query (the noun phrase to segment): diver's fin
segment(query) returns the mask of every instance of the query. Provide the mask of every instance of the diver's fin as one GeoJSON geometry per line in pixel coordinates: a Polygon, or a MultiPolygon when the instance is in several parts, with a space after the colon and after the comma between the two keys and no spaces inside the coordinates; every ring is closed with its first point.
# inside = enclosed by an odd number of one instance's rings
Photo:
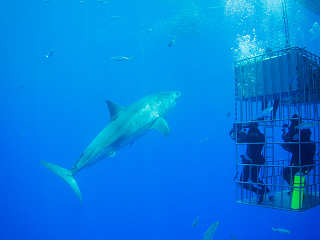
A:
{"type": "Polygon", "coordinates": [[[82,198],[80,190],[76,181],[74,178],[72,173],[71,170],[66,169],[54,164],[43,161],[41,161],[42,164],[49,169],[58,176],[60,177],[68,183],[81,201],[82,201],[82,198]]]}
{"type": "Polygon", "coordinates": [[[111,158],[115,157],[116,156],[116,152],[112,152],[109,156],[111,158]]]}
{"type": "Polygon", "coordinates": [[[118,104],[115,103],[108,100],[106,100],[107,105],[109,110],[110,116],[111,121],[115,120],[118,116],[121,111],[123,110],[123,107],[118,104]]]}
{"type": "Polygon", "coordinates": [[[157,119],[153,125],[153,128],[157,130],[166,136],[168,136],[170,132],[168,125],[165,119],[160,117],[160,118],[157,119]]]}

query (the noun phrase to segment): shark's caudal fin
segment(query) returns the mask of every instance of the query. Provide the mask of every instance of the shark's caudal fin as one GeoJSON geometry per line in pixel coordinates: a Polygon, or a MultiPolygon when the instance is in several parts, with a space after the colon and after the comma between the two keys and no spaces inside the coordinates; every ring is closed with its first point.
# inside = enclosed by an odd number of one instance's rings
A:
{"type": "Polygon", "coordinates": [[[67,169],[61,167],[57,165],[43,161],[41,161],[43,165],[49,169],[58,176],[65,180],[71,187],[81,201],[82,201],[82,198],[80,190],[76,181],[71,171],[67,169]]]}

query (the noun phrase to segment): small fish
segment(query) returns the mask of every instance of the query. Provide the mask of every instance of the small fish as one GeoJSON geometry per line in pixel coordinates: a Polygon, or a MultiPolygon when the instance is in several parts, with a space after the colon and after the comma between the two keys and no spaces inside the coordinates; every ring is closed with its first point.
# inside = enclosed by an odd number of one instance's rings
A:
{"type": "Polygon", "coordinates": [[[104,4],[108,4],[109,2],[110,1],[102,0],[97,0],[98,3],[104,4]]]}
{"type": "Polygon", "coordinates": [[[45,58],[48,59],[53,56],[54,52],[55,51],[51,50],[48,52],[49,53],[45,55],[45,58]]]}
{"type": "Polygon", "coordinates": [[[112,16],[110,17],[112,20],[116,20],[122,18],[119,16],[112,16]]]}
{"type": "Polygon", "coordinates": [[[281,233],[284,234],[291,234],[291,231],[286,229],[280,228],[276,228],[272,227],[272,231],[275,232],[281,233]]]}
{"type": "Polygon", "coordinates": [[[301,123],[294,128],[299,129],[314,128],[315,127],[315,123],[313,122],[304,122],[302,123],[301,123]]]}
{"type": "Polygon", "coordinates": [[[173,39],[169,41],[168,46],[168,47],[172,47],[175,43],[175,39],[173,39]]]}
{"type": "Polygon", "coordinates": [[[203,239],[204,240],[212,240],[213,237],[219,225],[219,221],[216,221],[216,222],[209,226],[209,227],[204,234],[203,239]]]}
{"type": "Polygon", "coordinates": [[[133,59],[133,57],[121,56],[116,56],[109,58],[114,61],[121,62],[129,61],[133,59]]]}
{"type": "Polygon", "coordinates": [[[192,224],[193,229],[194,228],[198,225],[200,218],[198,215],[194,220],[192,224]]]}
{"type": "Polygon", "coordinates": [[[231,112],[227,112],[226,115],[227,118],[230,118],[231,116],[231,112]]]}

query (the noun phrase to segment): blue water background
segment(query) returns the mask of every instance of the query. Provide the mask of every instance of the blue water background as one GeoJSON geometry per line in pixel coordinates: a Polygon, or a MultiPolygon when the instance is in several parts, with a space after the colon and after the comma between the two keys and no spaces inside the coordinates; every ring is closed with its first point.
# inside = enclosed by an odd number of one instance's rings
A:
{"type": "MultiPolygon", "coordinates": [[[[203,233],[210,224],[218,220],[220,224],[214,239],[231,239],[231,234],[237,235],[237,239],[300,239],[320,239],[319,227],[319,208],[314,208],[302,214],[238,205],[235,201],[235,187],[233,181],[235,161],[234,144],[227,134],[233,122],[234,106],[234,93],[233,54],[231,50],[235,43],[236,34],[247,34],[220,7],[206,14],[200,21],[184,21],[191,28],[185,31],[171,22],[175,13],[193,6],[190,1],[111,1],[107,3],[92,1],[23,1],[1,1],[0,16],[1,37],[0,44],[1,173],[0,178],[0,239],[7,240],[67,239],[122,240],[128,239],[151,240],[202,239],[203,233]],[[109,99],[125,106],[149,94],[164,90],[179,90],[183,93],[175,109],[166,117],[172,133],[167,138],[156,132],[152,132],[142,138],[133,145],[118,152],[116,157],[102,161],[80,173],[77,178],[83,197],[82,204],[69,187],[40,164],[41,159],[70,169],[87,145],[110,120],[105,100],[109,99]],[[121,55],[134,57],[130,62],[114,62],[109,57],[121,55]],[[293,233],[287,236],[271,231],[272,226],[290,229],[293,233]],[[193,229],[191,225],[196,216],[200,216],[199,225],[193,229]],[[176,42],[171,48],[167,45],[173,38],[176,42]],[[45,57],[51,50],[53,56],[45,57]]],[[[298,43],[319,54],[319,39],[307,42],[297,39],[298,43]]],[[[306,31],[318,17],[307,11],[304,26],[306,31]]],[[[211,3],[203,1],[193,1],[202,9],[206,9],[211,3]]]]}

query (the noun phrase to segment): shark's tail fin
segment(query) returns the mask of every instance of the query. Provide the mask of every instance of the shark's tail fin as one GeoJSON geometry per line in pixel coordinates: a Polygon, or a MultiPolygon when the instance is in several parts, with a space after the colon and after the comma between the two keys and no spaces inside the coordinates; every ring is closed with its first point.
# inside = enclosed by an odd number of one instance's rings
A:
{"type": "Polygon", "coordinates": [[[82,198],[80,190],[76,181],[74,177],[73,176],[72,171],[61,167],[57,165],[43,161],[42,160],[42,164],[49,169],[58,176],[65,180],[71,187],[81,201],[82,201],[82,198]]]}

